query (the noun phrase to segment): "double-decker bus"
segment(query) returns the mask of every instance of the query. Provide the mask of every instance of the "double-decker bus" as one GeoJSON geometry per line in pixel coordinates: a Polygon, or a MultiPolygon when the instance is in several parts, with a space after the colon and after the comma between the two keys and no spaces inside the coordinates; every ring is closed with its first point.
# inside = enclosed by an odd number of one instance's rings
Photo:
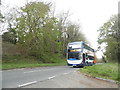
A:
{"type": "Polygon", "coordinates": [[[93,49],[87,45],[82,41],[77,41],[79,42],[72,42],[68,43],[67,48],[67,62],[68,66],[74,66],[72,67],[78,66],[82,66],[95,64],[96,63],[95,52],[94,54],[94,49],[93,49]]]}

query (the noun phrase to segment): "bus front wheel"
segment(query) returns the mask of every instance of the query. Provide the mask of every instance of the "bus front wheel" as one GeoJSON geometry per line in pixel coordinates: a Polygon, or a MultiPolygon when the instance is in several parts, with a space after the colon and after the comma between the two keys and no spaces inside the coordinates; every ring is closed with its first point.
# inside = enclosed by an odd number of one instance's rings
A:
{"type": "Polygon", "coordinates": [[[76,68],[76,66],[73,66],[73,68],[76,68]]]}

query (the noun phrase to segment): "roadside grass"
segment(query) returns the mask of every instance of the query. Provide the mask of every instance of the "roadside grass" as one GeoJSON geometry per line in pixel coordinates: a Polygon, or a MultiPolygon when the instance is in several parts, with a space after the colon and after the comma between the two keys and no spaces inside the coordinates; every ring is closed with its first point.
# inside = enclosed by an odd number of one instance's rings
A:
{"type": "Polygon", "coordinates": [[[115,80],[117,83],[120,79],[120,75],[118,75],[118,64],[116,63],[103,63],[105,64],[100,64],[92,66],[85,66],[85,67],[80,69],[80,72],[85,73],[85,74],[93,77],[97,77],[105,79],[115,80]]]}
{"type": "Polygon", "coordinates": [[[65,65],[65,63],[45,63],[37,64],[39,63],[33,64],[24,63],[16,64],[12,63],[14,64],[2,64],[2,70],[14,69],[19,68],[30,68],[37,67],[50,66],[54,66],[65,65]]]}
{"type": "Polygon", "coordinates": [[[51,62],[46,63],[48,62],[44,63],[42,61],[38,60],[37,60],[34,58],[28,57],[30,58],[26,57],[22,57],[18,55],[16,56],[3,56],[2,67],[0,67],[0,69],[5,70],[9,69],[24,68],[31,68],[36,67],[51,66],[55,66],[66,65],[66,61],[67,60],[58,58],[52,58],[57,60],[53,60],[55,61],[50,63],[51,62]]]}

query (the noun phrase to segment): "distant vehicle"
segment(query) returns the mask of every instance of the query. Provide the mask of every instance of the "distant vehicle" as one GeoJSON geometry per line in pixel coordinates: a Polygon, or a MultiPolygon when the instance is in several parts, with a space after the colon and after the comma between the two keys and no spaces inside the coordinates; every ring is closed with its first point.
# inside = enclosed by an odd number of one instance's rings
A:
{"type": "Polygon", "coordinates": [[[68,43],[67,48],[67,62],[68,66],[73,66],[74,67],[78,66],[82,66],[82,67],[86,65],[92,65],[96,63],[96,59],[94,49],[93,49],[87,45],[82,41],[77,41],[79,42],[72,42],[68,43]]]}

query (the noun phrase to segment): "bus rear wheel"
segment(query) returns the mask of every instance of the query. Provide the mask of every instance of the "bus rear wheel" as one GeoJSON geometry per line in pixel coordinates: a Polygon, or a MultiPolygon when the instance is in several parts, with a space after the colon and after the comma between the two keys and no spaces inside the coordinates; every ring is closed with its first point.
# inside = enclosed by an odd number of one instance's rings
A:
{"type": "Polygon", "coordinates": [[[79,66],[79,68],[83,68],[85,66],[79,66]]]}

